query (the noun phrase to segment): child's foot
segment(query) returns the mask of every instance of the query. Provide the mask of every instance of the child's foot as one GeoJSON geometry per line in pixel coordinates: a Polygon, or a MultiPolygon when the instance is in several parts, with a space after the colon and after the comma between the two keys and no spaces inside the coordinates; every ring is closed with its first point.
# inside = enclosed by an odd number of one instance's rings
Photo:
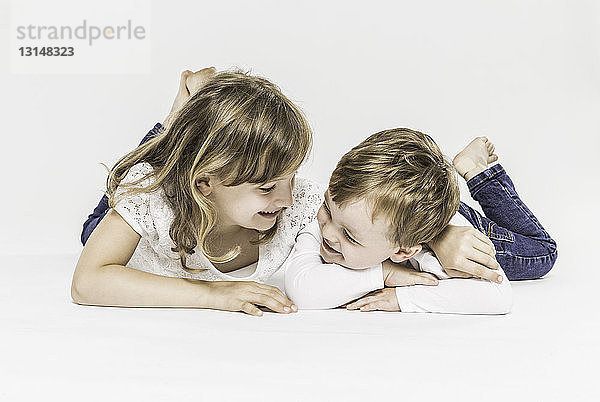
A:
{"type": "Polygon", "coordinates": [[[494,154],[495,146],[489,141],[487,137],[477,137],[460,152],[455,157],[453,161],[453,165],[460,175],[467,181],[473,177],[487,169],[488,164],[498,160],[498,156],[494,154]]]}

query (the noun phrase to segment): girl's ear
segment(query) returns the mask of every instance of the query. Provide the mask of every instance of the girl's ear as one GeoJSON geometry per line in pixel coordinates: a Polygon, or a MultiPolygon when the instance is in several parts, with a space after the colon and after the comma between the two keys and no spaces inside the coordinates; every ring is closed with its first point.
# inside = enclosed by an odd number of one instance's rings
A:
{"type": "Polygon", "coordinates": [[[201,177],[196,179],[196,185],[197,187],[204,196],[207,197],[212,193],[213,185],[212,181],[213,181],[210,177],[206,176],[208,177],[201,177]]]}
{"type": "Polygon", "coordinates": [[[402,262],[411,258],[416,254],[421,251],[422,247],[420,244],[419,245],[413,246],[409,248],[404,250],[402,249],[398,249],[395,253],[390,256],[390,258],[393,262],[398,263],[402,262]]]}

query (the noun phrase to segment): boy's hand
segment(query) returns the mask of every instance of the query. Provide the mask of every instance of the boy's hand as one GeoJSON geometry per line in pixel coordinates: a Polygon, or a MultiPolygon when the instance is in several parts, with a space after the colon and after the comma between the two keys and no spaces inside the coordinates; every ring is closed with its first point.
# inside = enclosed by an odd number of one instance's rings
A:
{"type": "Polygon", "coordinates": [[[418,271],[401,263],[395,263],[389,260],[387,260],[382,263],[383,269],[383,273],[384,285],[392,287],[401,286],[423,285],[436,286],[438,283],[438,279],[430,273],[418,271]]]}
{"type": "Polygon", "coordinates": [[[452,277],[459,277],[464,278],[475,277],[501,283],[503,277],[494,271],[500,267],[495,258],[495,247],[489,238],[474,228],[461,226],[447,225],[443,232],[439,235],[433,241],[429,243],[429,247],[433,250],[440,263],[447,274],[452,277]]]}
{"type": "Polygon", "coordinates": [[[394,288],[385,288],[373,292],[356,301],[349,304],[345,307],[349,310],[372,311],[380,310],[383,311],[401,311],[397,301],[396,293],[394,288]]]}

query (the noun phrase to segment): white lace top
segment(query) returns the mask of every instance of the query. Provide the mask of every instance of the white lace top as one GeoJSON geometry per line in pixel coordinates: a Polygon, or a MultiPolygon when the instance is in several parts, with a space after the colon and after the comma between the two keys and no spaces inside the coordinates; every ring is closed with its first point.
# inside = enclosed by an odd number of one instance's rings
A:
{"type": "MultiPolygon", "coordinates": [[[[195,254],[187,255],[186,264],[190,269],[206,269],[192,273],[184,270],[180,261],[179,254],[170,250],[176,246],[168,233],[174,214],[167,201],[162,188],[150,193],[132,194],[118,200],[114,208],[141,238],[127,266],[139,270],[164,276],[216,281],[217,280],[250,280],[265,283],[274,275],[285,262],[293,247],[298,233],[309,223],[315,219],[318,210],[323,200],[324,186],[304,178],[297,177],[293,191],[293,205],[283,211],[279,218],[278,229],[274,237],[267,243],[259,245],[259,260],[254,271],[243,268],[235,275],[220,272],[196,247],[195,254]],[[239,272],[244,272],[246,276],[239,276],[239,272]]],[[[153,170],[152,166],[147,163],[133,165],[121,183],[130,183],[140,179],[153,170]]],[[[148,177],[137,186],[145,187],[154,180],[148,177]]],[[[122,187],[117,187],[116,196],[122,194],[122,187]]]]}

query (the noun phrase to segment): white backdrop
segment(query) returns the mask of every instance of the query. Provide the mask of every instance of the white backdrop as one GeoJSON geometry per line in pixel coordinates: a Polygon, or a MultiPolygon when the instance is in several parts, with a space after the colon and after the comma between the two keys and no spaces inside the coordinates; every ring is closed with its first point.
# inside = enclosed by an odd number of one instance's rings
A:
{"type": "Polygon", "coordinates": [[[1,193],[0,207],[0,321],[6,330],[0,332],[1,379],[0,400],[25,401],[45,399],[78,400],[225,400],[381,400],[390,398],[424,400],[550,401],[599,400],[596,380],[599,355],[597,239],[598,215],[598,135],[600,127],[600,3],[596,1],[476,1],[304,2],[252,1],[201,2],[124,0],[83,1],[65,0],[13,0],[0,0],[1,193]],[[338,158],[353,145],[379,129],[404,126],[430,133],[450,157],[476,136],[488,135],[523,199],[558,243],[559,257],[554,270],[541,281],[513,282],[514,306],[510,315],[493,317],[429,314],[359,313],[343,311],[302,311],[293,317],[270,313],[259,319],[238,313],[192,309],[131,309],[79,306],[70,300],[71,276],[80,250],[81,225],[101,196],[106,177],[101,162],[111,164],[137,144],[146,132],[169,112],[182,70],[211,66],[223,69],[238,66],[271,79],[304,110],[315,132],[314,155],[300,173],[325,183],[338,158]],[[132,20],[147,27],[147,37],[137,53],[127,52],[127,42],[75,46],[87,57],[68,59],[18,58],[13,25],[32,22],[76,24],[87,17],[90,22],[132,20]],[[65,63],[31,73],[25,63],[65,63]],[[76,73],[56,73],[79,60],[76,73]]]}
{"type": "MultiPolygon", "coordinates": [[[[473,1],[446,1],[343,2],[306,1],[301,3],[269,1],[187,2],[179,1],[142,3],[151,14],[148,35],[152,58],[148,74],[11,74],[7,52],[1,54],[0,83],[2,90],[2,179],[0,254],[55,254],[80,252],[81,224],[101,196],[106,173],[100,162],[110,164],[137,144],[149,128],[167,114],[175,93],[180,71],[213,65],[220,69],[238,66],[271,79],[306,112],[315,133],[314,158],[300,173],[324,182],[340,155],[371,133],[384,128],[406,126],[430,133],[450,157],[472,138],[484,134],[495,142],[501,162],[512,176],[520,194],[559,243],[559,269],[581,269],[574,252],[595,243],[598,172],[597,161],[600,95],[600,7],[595,1],[518,1],[487,2],[473,1]]],[[[8,4],[1,2],[3,48],[8,48],[8,4]]]]}

